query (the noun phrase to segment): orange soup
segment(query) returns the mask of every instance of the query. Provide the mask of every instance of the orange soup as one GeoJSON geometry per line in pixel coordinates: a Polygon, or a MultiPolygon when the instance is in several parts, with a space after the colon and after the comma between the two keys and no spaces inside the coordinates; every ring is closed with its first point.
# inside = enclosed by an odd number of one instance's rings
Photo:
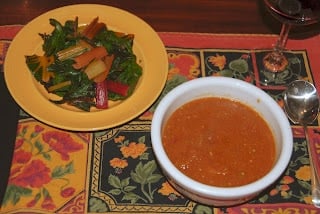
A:
{"type": "Polygon", "coordinates": [[[263,118],[253,109],[237,101],[225,98],[207,97],[191,101],[179,108],[170,116],[163,129],[162,134],[162,139],[165,150],[168,156],[175,166],[185,174],[193,179],[205,184],[223,187],[230,187],[244,185],[254,181],[265,175],[271,168],[274,162],[275,156],[275,142],[273,134],[271,130],[263,118]]]}

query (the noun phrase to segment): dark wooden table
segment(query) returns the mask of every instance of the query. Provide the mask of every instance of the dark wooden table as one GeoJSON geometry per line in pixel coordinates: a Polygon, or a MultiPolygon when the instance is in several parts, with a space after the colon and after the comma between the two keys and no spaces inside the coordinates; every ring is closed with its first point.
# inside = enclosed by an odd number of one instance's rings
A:
{"type": "Polygon", "coordinates": [[[201,32],[214,33],[277,33],[280,24],[268,15],[265,19],[264,11],[261,6],[262,0],[136,0],[68,0],[57,1],[51,0],[1,0],[0,7],[0,25],[15,24],[24,24],[41,14],[52,9],[66,5],[82,3],[90,3],[103,4],[120,8],[128,11],[138,16],[147,22],[157,31],[201,32]],[[275,26],[273,29],[271,26],[275,26]]]}
{"type": "MultiPolygon", "coordinates": [[[[144,20],[152,26],[156,31],[179,32],[223,33],[263,34],[278,33],[281,27],[280,23],[271,16],[265,9],[263,5],[263,0],[136,0],[67,0],[7,0],[1,0],[0,7],[0,25],[17,24],[26,24],[34,18],[43,13],[52,9],[72,4],[88,3],[97,4],[102,4],[117,7],[128,11],[136,15],[144,20]]],[[[293,29],[291,36],[303,37],[307,35],[306,32],[315,33],[319,33],[320,29],[320,24],[309,26],[304,30],[297,30],[293,29]],[[299,32],[303,32],[302,36],[299,32]]]]}

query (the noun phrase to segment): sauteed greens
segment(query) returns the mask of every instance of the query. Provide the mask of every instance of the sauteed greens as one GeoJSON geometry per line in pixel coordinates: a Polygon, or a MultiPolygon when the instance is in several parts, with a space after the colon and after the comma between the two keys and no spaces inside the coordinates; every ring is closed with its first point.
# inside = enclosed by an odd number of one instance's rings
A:
{"type": "Polygon", "coordinates": [[[105,23],[99,22],[98,17],[92,20],[88,25],[80,26],[77,17],[73,20],[68,20],[63,24],[53,18],[48,21],[55,28],[50,34],[42,33],[39,34],[43,41],[42,47],[44,55],[31,55],[25,56],[27,66],[37,81],[41,83],[49,93],[57,94],[61,99],[51,101],[57,104],[66,103],[85,111],[90,111],[91,107],[95,107],[101,109],[108,108],[108,100],[120,100],[125,99],[131,95],[142,73],[142,68],[137,62],[137,58],[133,51],[133,47],[134,35],[111,31],[105,23]]]}

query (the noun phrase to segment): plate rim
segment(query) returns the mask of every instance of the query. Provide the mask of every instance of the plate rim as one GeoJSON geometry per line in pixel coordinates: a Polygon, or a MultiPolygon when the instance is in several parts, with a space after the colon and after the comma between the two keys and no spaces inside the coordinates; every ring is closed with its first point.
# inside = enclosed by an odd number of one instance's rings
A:
{"type": "MultiPolygon", "coordinates": [[[[74,4],[53,9],[42,14],[28,22],[17,34],[10,43],[4,63],[4,75],[6,84],[11,95],[20,107],[34,118],[48,125],[58,128],[74,131],[97,131],[115,127],[123,124],[133,119],[141,114],[153,104],[159,96],[165,85],[168,72],[168,64],[167,53],[164,44],[155,30],[150,25],[140,18],[133,14],[125,10],[111,6],[96,4],[74,4]],[[21,51],[17,51],[18,46],[26,35],[33,35],[44,32],[40,29],[32,33],[36,25],[45,21],[50,28],[49,18],[54,18],[60,21],[57,15],[66,13],[68,14],[72,11],[81,11],[86,10],[86,16],[96,17],[97,11],[107,12],[103,18],[99,16],[99,20],[110,17],[113,12],[113,16],[121,15],[125,18],[128,18],[142,28],[143,32],[130,32],[135,34],[135,41],[138,47],[146,48],[147,54],[142,49],[144,67],[142,77],[140,78],[141,84],[137,85],[138,90],[120,104],[116,106],[106,110],[91,112],[73,111],[62,108],[52,103],[39,92],[33,83],[33,77],[29,70],[25,71],[13,71],[20,68],[21,66],[27,68],[23,59],[23,65],[19,65],[16,58],[24,56],[31,53],[21,51]],[[134,101],[142,95],[146,95],[140,90],[146,90],[147,81],[151,78],[155,84],[151,84],[152,94],[147,94],[146,99],[142,99],[141,104],[134,101]],[[17,84],[17,80],[16,73],[21,78],[25,78],[22,82],[27,83],[30,95],[31,100],[27,101],[25,97],[26,93],[21,85],[17,84]],[[40,105],[45,105],[46,110],[37,111],[33,103],[34,99],[40,105]],[[152,41],[152,45],[145,44],[146,40],[145,36],[153,36],[148,38],[152,41]],[[53,118],[50,113],[63,116],[64,118],[53,118]],[[145,73],[153,68],[159,72],[145,73]],[[76,124],[74,120],[85,121],[76,124]],[[122,114],[115,118],[114,115],[118,113],[122,114]],[[106,117],[105,122],[100,119],[106,117]],[[111,116],[112,120],[108,121],[111,116]],[[156,55],[157,59],[153,59],[156,55]],[[12,63],[16,63],[14,67],[12,63]],[[84,122],[89,120],[89,123],[84,122]]],[[[73,17],[65,18],[65,20],[78,16],[81,20],[81,15],[73,14],[73,17]]],[[[118,25],[110,22],[110,24],[118,25]]]]}

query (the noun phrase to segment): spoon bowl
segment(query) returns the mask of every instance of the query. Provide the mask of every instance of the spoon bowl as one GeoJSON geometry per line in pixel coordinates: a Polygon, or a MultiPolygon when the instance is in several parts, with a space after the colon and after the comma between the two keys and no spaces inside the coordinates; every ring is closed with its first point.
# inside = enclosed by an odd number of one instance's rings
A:
{"type": "Polygon", "coordinates": [[[287,89],[284,95],[285,109],[287,115],[291,121],[295,124],[310,124],[317,118],[319,110],[319,97],[316,88],[310,83],[306,81],[301,80],[297,80],[289,84],[287,89]]]}
{"type": "Polygon", "coordinates": [[[295,124],[300,124],[303,126],[307,143],[307,148],[308,148],[310,164],[311,174],[311,184],[312,202],[316,207],[320,207],[320,180],[319,173],[315,167],[313,163],[314,159],[312,153],[309,138],[308,139],[307,125],[313,123],[318,116],[319,108],[319,97],[316,88],[310,83],[306,81],[300,80],[296,80],[289,84],[284,94],[284,105],[285,111],[289,119],[295,124]]]}

